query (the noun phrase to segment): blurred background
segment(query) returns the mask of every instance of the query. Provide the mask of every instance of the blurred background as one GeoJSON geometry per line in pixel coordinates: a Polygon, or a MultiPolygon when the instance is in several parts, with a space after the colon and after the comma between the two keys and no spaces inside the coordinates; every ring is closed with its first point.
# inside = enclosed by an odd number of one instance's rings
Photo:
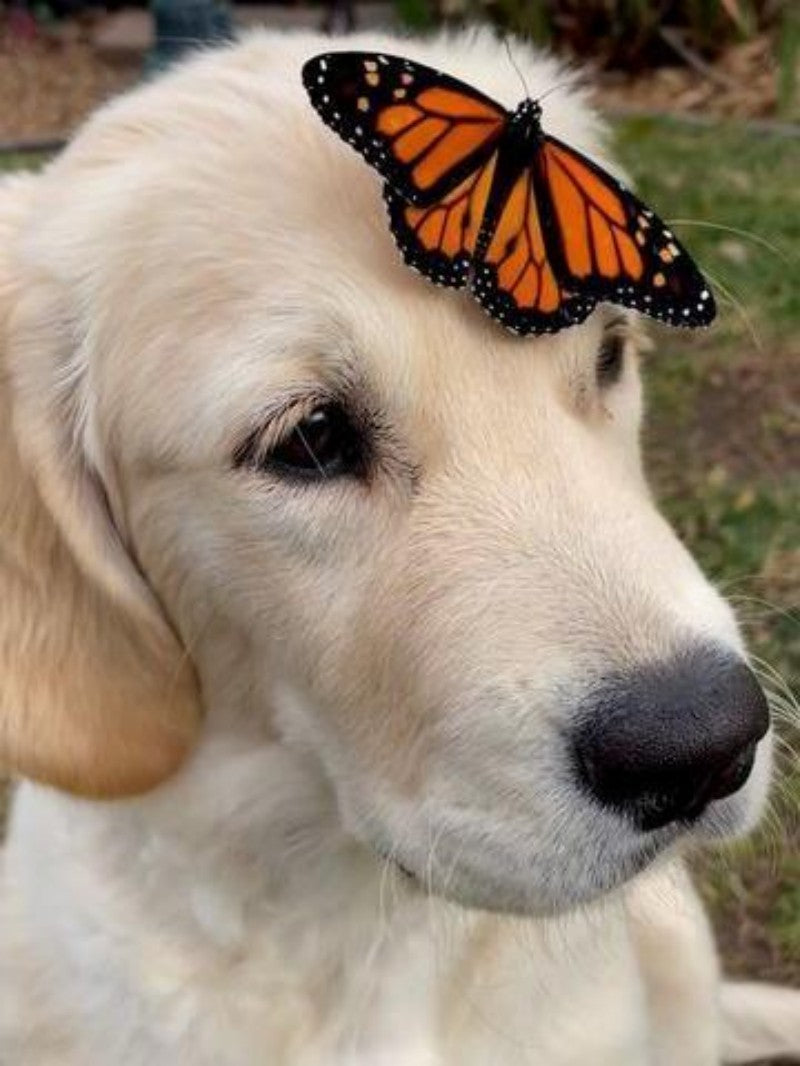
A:
{"type": "Polygon", "coordinates": [[[162,0],[130,5],[119,0],[14,0],[0,6],[0,171],[42,166],[95,106],[145,77],[151,77],[192,46],[231,37],[253,25],[321,27],[333,32],[381,27],[429,34],[444,26],[484,23],[556,51],[583,72],[608,120],[618,153],[643,195],[684,239],[717,288],[721,317],[709,333],[687,335],[659,330],[645,370],[650,413],[645,442],[651,475],[663,506],[694,553],[736,607],[751,643],[755,666],[772,699],[780,732],[779,777],[763,829],[749,842],[696,860],[697,877],[711,906],[728,968],[733,974],[769,977],[800,985],[800,712],[795,693],[800,683],[800,93],[800,1],[792,0],[397,0],[226,4],[221,0],[162,0]]]}

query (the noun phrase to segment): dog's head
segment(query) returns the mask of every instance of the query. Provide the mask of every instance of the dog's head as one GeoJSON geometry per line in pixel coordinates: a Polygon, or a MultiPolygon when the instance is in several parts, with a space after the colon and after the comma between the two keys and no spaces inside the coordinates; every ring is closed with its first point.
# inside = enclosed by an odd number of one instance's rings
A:
{"type": "MultiPolygon", "coordinates": [[[[3,461],[38,501],[26,520],[6,509],[1,577],[5,589],[3,747],[23,772],[84,793],[111,794],[146,788],[167,775],[191,750],[201,701],[210,727],[305,753],[330,783],[346,830],[441,893],[466,903],[525,912],[554,910],[597,896],[637,872],[677,838],[733,833],[751,825],[767,787],[769,755],[766,702],[746,665],[734,618],[655,508],[642,474],[638,440],[641,416],[637,326],[609,307],[557,336],[520,341],[505,334],[461,294],[436,290],[403,267],[389,235],[376,176],[317,121],[302,92],[300,66],[324,41],[258,38],[230,52],[205,57],[104,110],[49,172],[27,184],[5,267],[3,309],[13,388],[14,439],[6,433],[3,461]]],[[[422,60],[451,69],[513,105],[518,82],[502,51],[480,38],[473,44],[407,47],[422,60]]],[[[595,125],[579,96],[551,96],[547,127],[584,150],[600,152],[595,125]]],[[[525,72],[533,95],[555,83],[557,69],[539,59],[525,72]]]]}

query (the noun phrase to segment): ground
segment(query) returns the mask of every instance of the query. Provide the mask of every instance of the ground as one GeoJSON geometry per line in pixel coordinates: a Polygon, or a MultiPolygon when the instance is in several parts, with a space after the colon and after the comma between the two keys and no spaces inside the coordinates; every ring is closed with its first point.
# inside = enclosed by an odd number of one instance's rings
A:
{"type": "MultiPolygon", "coordinates": [[[[635,119],[615,127],[619,151],[644,196],[667,218],[718,286],[721,317],[706,334],[659,331],[645,370],[650,415],[645,442],[650,472],[663,506],[712,578],[735,603],[750,640],[756,666],[773,697],[782,733],[782,768],[765,828],[746,844],[697,859],[698,877],[713,913],[728,970],[736,974],[769,977],[800,985],[800,775],[797,758],[800,712],[789,687],[800,675],[800,404],[800,184],[800,139],[753,133],[744,126],[685,126],[679,122],[635,119]]],[[[0,168],[21,166],[21,157],[0,158],[0,168]]]]}

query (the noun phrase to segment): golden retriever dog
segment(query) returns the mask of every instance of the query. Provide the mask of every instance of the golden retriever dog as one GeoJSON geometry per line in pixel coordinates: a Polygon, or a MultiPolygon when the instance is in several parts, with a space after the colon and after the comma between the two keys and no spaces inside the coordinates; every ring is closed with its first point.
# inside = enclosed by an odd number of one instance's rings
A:
{"type": "MultiPolygon", "coordinates": [[[[502,331],[464,293],[436,289],[403,266],[387,227],[379,178],[313,114],[300,80],[302,62],[331,44],[311,34],[259,35],[194,60],[103,108],[47,170],[0,186],[0,756],[19,777],[0,874],[0,1061],[10,1066],[698,1066],[800,1050],[800,992],[721,982],[706,920],[680,863],[685,844],[741,834],[756,822],[771,775],[768,715],[731,612],[658,513],[643,477],[638,444],[641,405],[636,322],[608,306],[559,335],[521,340],[502,331]]],[[[502,46],[481,35],[418,42],[360,37],[341,46],[399,52],[450,71],[513,106],[521,86],[502,46]]],[[[607,164],[600,125],[577,88],[563,88],[545,101],[546,128],[607,164]]],[[[514,48],[533,96],[564,80],[556,62],[514,48]]]]}

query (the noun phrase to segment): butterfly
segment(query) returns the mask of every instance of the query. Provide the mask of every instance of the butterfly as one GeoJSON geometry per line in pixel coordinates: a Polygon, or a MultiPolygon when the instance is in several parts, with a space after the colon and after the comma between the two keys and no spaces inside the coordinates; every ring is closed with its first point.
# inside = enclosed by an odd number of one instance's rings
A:
{"type": "Polygon", "coordinates": [[[315,56],[304,65],[302,77],[311,102],[326,124],[348,142],[383,176],[392,233],[407,263],[437,284],[458,288],[467,287],[491,316],[517,334],[553,332],[583,321],[600,300],[621,304],[676,326],[707,326],[717,313],[711,289],[680,242],[655,213],[594,161],[542,130],[540,103],[528,97],[512,112],[462,81],[405,58],[377,53],[337,52],[315,56]]]}

